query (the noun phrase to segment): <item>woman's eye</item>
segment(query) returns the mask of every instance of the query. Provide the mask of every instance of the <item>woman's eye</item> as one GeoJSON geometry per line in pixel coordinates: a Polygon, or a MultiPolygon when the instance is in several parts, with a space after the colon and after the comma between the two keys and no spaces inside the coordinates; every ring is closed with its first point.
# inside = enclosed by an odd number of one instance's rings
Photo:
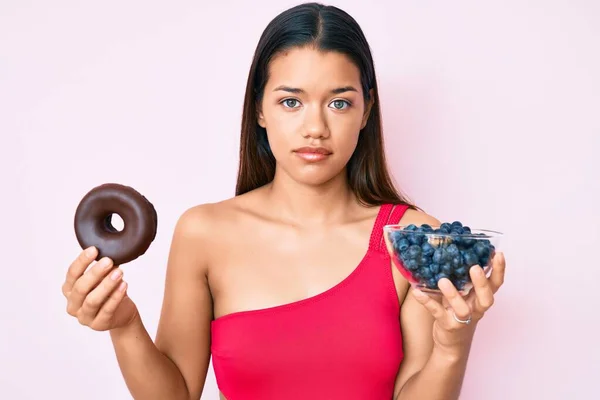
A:
{"type": "Polygon", "coordinates": [[[331,103],[335,109],[340,110],[342,110],[346,107],[344,106],[349,106],[349,104],[347,101],[343,100],[336,100],[331,103]]]}
{"type": "Polygon", "coordinates": [[[295,108],[294,106],[298,105],[298,100],[294,99],[286,99],[282,102],[286,107],[291,108],[295,108]]]}
{"type": "MultiPolygon", "coordinates": [[[[331,103],[331,105],[337,110],[343,110],[351,105],[349,102],[345,100],[336,100],[331,103]]],[[[296,108],[300,106],[300,102],[296,99],[286,99],[281,102],[286,108],[296,108]]]]}

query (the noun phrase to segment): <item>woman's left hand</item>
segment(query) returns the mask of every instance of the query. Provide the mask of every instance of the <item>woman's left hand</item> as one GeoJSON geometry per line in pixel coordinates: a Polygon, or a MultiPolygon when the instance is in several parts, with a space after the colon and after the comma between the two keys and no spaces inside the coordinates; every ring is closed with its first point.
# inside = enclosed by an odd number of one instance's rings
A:
{"type": "Polygon", "coordinates": [[[463,297],[449,280],[445,278],[441,279],[437,284],[443,296],[431,296],[415,289],[413,293],[415,297],[435,318],[433,329],[433,338],[435,346],[439,347],[448,352],[460,354],[469,345],[477,323],[494,304],[494,295],[503,284],[505,273],[505,261],[503,253],[497,251],[492,260],[492,272],[489,279],[479,265],[472,266],[469,272],[473,283],[473,288],[468,295],[463,297]]]}

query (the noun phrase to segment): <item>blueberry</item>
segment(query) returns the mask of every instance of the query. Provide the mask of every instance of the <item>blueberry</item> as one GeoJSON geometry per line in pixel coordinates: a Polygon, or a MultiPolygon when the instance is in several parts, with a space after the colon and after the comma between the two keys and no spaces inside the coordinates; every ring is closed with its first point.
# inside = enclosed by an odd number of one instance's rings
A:
{"type": "Polygon", "coordinates": [[[439,280],[443,279],[444,278],[449,279],[449,274],[446,274],[442,272],[441,272],[437,274],[436,275],[435,279],[439,282],[439,280]]]}
{"type": "Polygon", "coordinates": [[[427,288],[432,289],[438,289],[437,281],[435,277],[431,277],[433,278],[429,278],[426,283],[427,288]]]}
{"type": "Polygon", "coordinates": [[[470,234],[471,232],[471,228],[468,226],[463,226],[463,232],[466,234],[470,234]]]}
{"type": "Polygon", "coordinates": [[[470,250],[467,250],[462,253],[463,262],[467,265],[465,266],[470,267],[478,263],[479,262],[479,258],[477,256],[474,252],[470,250]]]}
{"type": "Polygon", "coordinates": [[[459,221],[455,221],[451,223],[451,226],[454,228],[458,227],[462,227],[463,226],[461,222],[459,221]]]}
{"type": "Polygon", "coordinates": [[[416,259],[420,257],[421,255],[421,247],[417,245],[412,245],[407,249],[410,258],[412,259],[416,259]]]}
{"type": "Polygon", "coordinates": [[[403,252],[407,250],[409,248],[410,244],[408,240],[403,238],[397,242],[396,247],[399,250],[397,251],[403,252]]]}
{"type": "Polygon", "coordinates": [[[438,264],[443,262],[444,256],[444,249],[442,248],[437,248],[434,253],[433,256],[433,262],[438,264]]]}
{"type": "Polygon", "coordinates": [[[409,241],[411,245],[418,245],[422,244],[424,236],[424,235],[416,233],[414,233],[409,235],[408,240],[409,241]]]}
{"type": "Polygon", "coordinates": [[[458,277],[463,277],[467,275],[467,269],[463,266],[460,267],[455,269],[454,271],[454,275],[458,277]]]}
{"type": "Polygon", "coordinates": [[[422,226],[421,224],[422,231],[426,233],[432,233],[434,231],[432,227],[428,224],[423,224],[422,226]]]}
{"type": "Polygon", "coordinates": [[[416,271],[419,267],[417,260],[410,258],[412,259],[408,259],[405,263],[406,268],[411,271],[416,271]]]}
{"type": "Polygon", "coordinates": [[[432,263],[429,265],[429,269],[433,272],[432,273],[436,274],[440,272],[440,264],[436,263],[432,263]]]}
{"type": "Polygon", "coordinates": [[[428,242],[426,242],[421,245],[422,254],[428,256],[433,256],[434,252],[435,254],[435,250],[428,242]]]}
{"type": "Polygon", "coordinates": [[[455,278],[451,281],[458,290],[463,290],[465,286],[468,281],[466,279],[462,278],[455,278]]]}
{"type": "Polygon", "coordinates": [[[483,267],[489,265],[491,257],[489,256],[485,256],[487,257],[480,257],[479,260],[478,264],[483,267]]]}
{"type": "Polygon", "coordinates": [[[452,266],[456,268],[461,266],[462,264],[462,259],[460,255],[460,254],[452,258],[451,262],[452,266]]]}
{"type": "Polygon", "coordinates": [[[489,255],[490,249],[487,244],[482,241],[478,241],[473,247],[474,252],[476,253],[478,257],[483,257],[489,255]]]}
{"type": "Polygon", "coordinates": [[[442,254],[442,263],[449,263],[451,262],[453,258],[451,254],[449,253],[448,252],[445,248],[442,254]]]}
{"type": "Polygon", "coordinates": [[[435,274],[431,271],[432,270],[428,268],[424,268],[420,270],[421,276],[425,279],[429,279],[433,277],[434,275],[435,274]]]}
{"type": "Polygon", "coordinates": [[[449,258],[453,258],[459,255],[460,254],[460,250],[458,248],[456,244],[452,243],[453,244],[448,245],[446,249],[446,254],[447,254],[449,258]]]}
{"type": "Polygon", "coordinates": [[[400,258],[403,262],[407,262],[410,258],[410,257],[407,251],[403,251],[405,252],[399,252],[400,258]]]}
{"type": "Polygon", "coordinates": [[[404,233],[401,231],[392,231],[390,234],[390,239],[393,241],[397,241],[401,240],[404,236],[404,233]]]}
{"type": "Polygon", "coordinates": [[[451,234],[463,235],[462,234],[464,233],[464,229],[461,227],[455,227],[453,226],[451,230],[451,234]]]}
{"type": "Polygon", "coordinates": [[[431,257],[429,257],[425,255],[422,254],[419,260],[419,264],[422,266],[424,266],[428,267],[431,263],[431,257]]]}
{"type": "Polygon", "coordinates": [[[412,224],[411,224],[406,227],[405,228],[406,231],[415,231],[417,229],[416,225],[412,224]]]}
{"type": "Polygon", "coordinates": [[[471,237],[462,237],[462,239],[461,241],[464,248],[471,248],[477,241],[477,240],[471,237]]]}
{"type": "Polygon", "coordinates": [[[455,244],[458,247],[462,247],[462,237],[458,234],[452,234],[451,232],[451,243],[455,244]]]}
{"type": "Polygon", "coordinates": [[[479,261],[480,265],[484,266],[488,264],[490,257],[491,250],[489,246],[482,242],[479,242],[474,245],[473,250],[478,257],[479,257],[479,261]]]}
{"type": "Polygon", "coordinates": [[[442,223],[440,227],[442,229],[448,229],[446,230],[451,231],[452,227],[452,225],[451,224],[446,222],[447,223],[442,223]]]}
{"type": "Polygon", "coordinates": [[[445,263],[441,265],[441,272],[448,275],[452,274],[454,269],[450,263],[445,263]]]}

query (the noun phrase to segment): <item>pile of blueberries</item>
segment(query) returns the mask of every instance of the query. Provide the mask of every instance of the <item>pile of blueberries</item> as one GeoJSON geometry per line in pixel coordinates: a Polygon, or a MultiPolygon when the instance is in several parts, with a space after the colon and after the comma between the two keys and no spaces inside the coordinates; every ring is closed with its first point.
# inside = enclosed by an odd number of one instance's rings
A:
{"type": "Polygon", "coordinates": [[[412,224],[402,230],[390,231],[389,239],[404,268],[409,272],[414,279],[429,289],[438,290],[438,281],[443,278],[448,278],[458,290],[462,290],[470,280],[469,269],[474,265],[486,267],[494,253],[495,249],[484,233],[471,233],[471,229],[458,221],[442,223],[439,228],[434,229],[430,225],[424,224],[418,227],[412,224]],[[440,234],[438,236],[426,234],[440,234]]]}

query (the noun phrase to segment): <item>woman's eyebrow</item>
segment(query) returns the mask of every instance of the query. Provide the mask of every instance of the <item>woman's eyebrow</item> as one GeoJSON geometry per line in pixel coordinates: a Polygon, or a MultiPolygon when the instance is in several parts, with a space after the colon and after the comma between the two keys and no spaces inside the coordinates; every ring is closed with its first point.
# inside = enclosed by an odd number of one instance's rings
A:
{"type": "MultiPolygon", "coordinates": [[[[272,91],[283,91],[291,93],[305,93],[304,89],[299,88],[295,88],[283,85],[277,87],[272,91]]],[[[340,94],[345,92],[352,91],[357,92],[357,89],[352,86],[343,86],[345,87],[341,87],[330,90],[332,94],[340,94]]]]}

